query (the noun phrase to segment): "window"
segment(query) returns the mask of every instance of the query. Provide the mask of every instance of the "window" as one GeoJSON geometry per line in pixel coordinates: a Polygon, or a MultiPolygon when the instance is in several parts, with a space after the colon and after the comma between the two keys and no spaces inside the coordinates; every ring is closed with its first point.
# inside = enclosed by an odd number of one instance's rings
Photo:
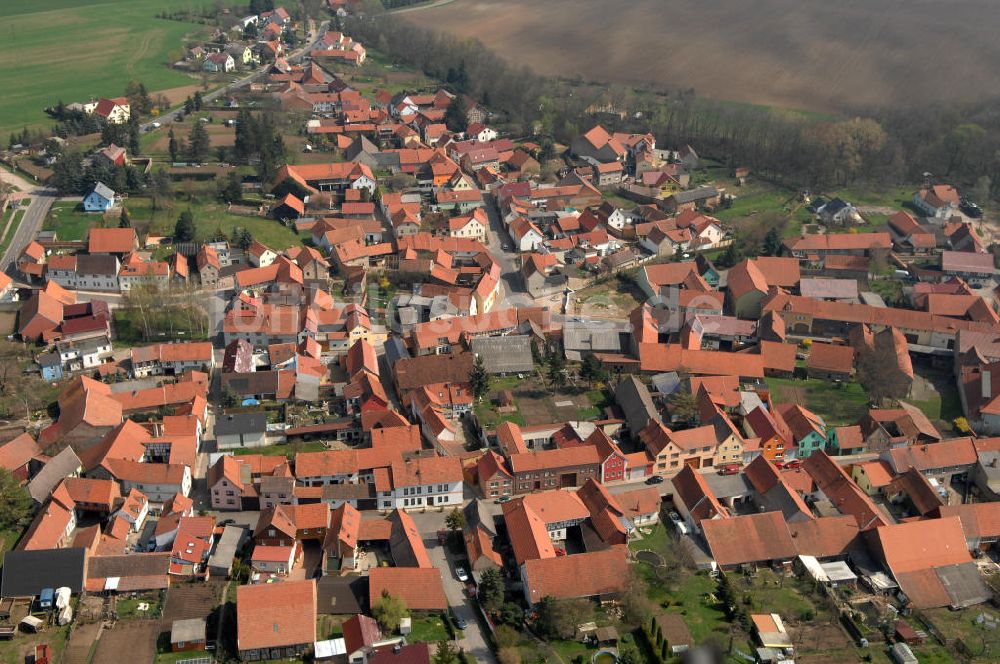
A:
{"type": "Polygon", "coordinates": [[[670,465],[673,468],[678,466],[680,462],[676,461],[672,461],[670,465]]]}

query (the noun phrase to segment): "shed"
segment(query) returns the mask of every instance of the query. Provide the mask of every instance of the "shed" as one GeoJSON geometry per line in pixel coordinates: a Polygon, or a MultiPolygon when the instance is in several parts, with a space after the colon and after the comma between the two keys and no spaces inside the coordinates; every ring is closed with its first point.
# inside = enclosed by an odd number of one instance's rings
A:
{"type": "Polygon", "coordinates": [[[209,560],[209,572],[214,576],[228,577],[231,571],[234,559],[247,531],[244,527],[236,525],[226,525],[209,560]]]}
{"type": "Polygon", "coordinates": [[[33,632],[38,632],[44,624],[43,620],[31,615],[27,615],[19,623],[25,630],[33,632]]]}
{"type": "Polygon", "coordinates": [[[172,652],[204,649],[206,645],[206,620],[202,618],[190,618],[188,619],[174,620],[171,627],[170,643],[172,652]]]}
{"type": "Polygon", "coordinates": [[[654,638],[658,647],[662,647],[662,642],[666,643],[674,655],[687,651],[694,644],[694,640],[682,616],[675,614],[669,613],[659,615],[654,618],[655,630],[654,638]]]}
{"type": "Polygon", "coordinates": [[[896,643],[891,647],[890,652],[892,659],[898,664],[919,664],[919,661],[906,643],[896,643]]]}
{"type": "Polygon", "coordinates": [[[613,646],[617,645],[619,638],[616,628],[612,626],[605,627],[600,627],[595,630],[595,637],[598,647],[613,646]]]}
{"type": "Polygon", "coordinates": [[[325,661],[330,660],[347,655],[346,642],[344,638],[338,638],[315,642],[314,649],[314,661],[325,661]]]}

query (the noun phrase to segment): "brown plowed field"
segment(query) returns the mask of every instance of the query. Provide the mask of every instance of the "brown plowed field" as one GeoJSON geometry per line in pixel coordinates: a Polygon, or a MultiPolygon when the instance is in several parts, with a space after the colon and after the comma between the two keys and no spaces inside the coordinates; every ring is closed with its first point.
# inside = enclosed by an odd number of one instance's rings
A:
{"type": "Polygon", "coordinates": [[[400,16],[422,26],[474,37],[502,54],[541,73],[629,83],[651,82],[673,88],[692,88],[701,96],[813,111],[836,111],[892,104],[919,105],[926,102],[977,99],[1000,91],[1000,2],[993,0],[640,0],[456,0],[441,6],[407,13],[400,16]]]}

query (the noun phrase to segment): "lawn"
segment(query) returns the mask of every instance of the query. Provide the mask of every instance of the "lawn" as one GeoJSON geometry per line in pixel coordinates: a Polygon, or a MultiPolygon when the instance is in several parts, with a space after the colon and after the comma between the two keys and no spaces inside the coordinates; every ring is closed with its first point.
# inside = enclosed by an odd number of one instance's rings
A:
{"type": "Polygon", "coordinates": [[[996,661],[996,653],[1000,653],[1000,630],[989,630],[976,624],[974,619],[983,612],[997,620],[1000,616],[996,610],[984,605],[955,611],[944,609],[932,609],[925,612],[926,616],[944,635],[948,639],[961,639],[973,654],[976,662],[991,662],[996,661]],[[987,646],[989,651],[983,651],[987,646]]]}
{"type": "MultiPolygon", "coordinates": [[[[661,551],[665,549],[668,541],[671,537],[663,523],[658,523],[652,528],[652,532],[641,539],[631,540],[628,545],[631,550],[635,551],[648,550],[661,551]]],[[[642,529],[648,529],[644,525],[642,529]]]]}
{"type": "Polygon", "coordinates": [[[745,188],[730,190],[736,197],[730,208],[716,210],[712,215],[724,222],[732,222],[767,213],[778,213],[784,216],[791,214],[798,204],[794,192],[787,190],[777,189],[769,185],[759,183],[745,188]]]}
{"type": "Polygon", "coordinates": [[[961,402],[958,393],[954,388],[954,378],[946,371],[939,371],[919,364],[915,369],[916,381],[921,381],[917,390],[917,382],[910,398],[904,400],[921,409],[928,418],[943,431],[950,430],[954,419],[962,415],[961,402]]]}
{"type": "Polygon", "coordinates": [[[148,618],[160,615],[162,608],[162,595],[159,593],[144,593],[137,597],[131,597],[120,599],[117,603],[117,611],[119,619],[138,618],[148,618]],[[149,607],[144,611],[140,611],[138,608],[140,604],[145,604],[149,607]]]}
{"type": "Polygon", "coordinates": [[[96,213],[88,213],[83,211],[79,202],[69,201],[60,201],[53,204],[43,224],[43,230],[55,230],[59,241],[71,241],[84,240],[90,227],[96,225],[103,224],[103,215],[96,213]]]}
{"type": "Polygon", "coordinates": [[[810,409],[822,418],[828,427],[853,424],[867,412],[869,400],[866,392],[857,382],[838,383],[816,379],[765,378],[767,385],[773,393],[774,401],[796,403],[810,409]]]}
{"type": "Polygon", "coordinates": [[[58,662],[67,645],[71,624],[63,627],[50,627],[37,634],[28,634],[20,633],[13,639],[9,641],[0,641],[0,664],[24,664],[33,660],[29,653],[33,654],[33,645],[38,644],[48,644],[53,652],[53,661],[58,662]]]}
{"type": "Polygon", "coordinates": [[[3,225],[0,229],[0,233],[6,228],[6,232],[0,240],[0,256],[4,253],[14,237],[23,217],[25,213],[25,207],[14,210],[10,210],[9,215],[3,221],[3,225]],[[8,219],[10,224],[8,228],[8,219]]]}
{"type": "Polygon", "coordinates": [[[38,0],[34,2],[0,2],[0,15],[9,27],[0,49],[0,70],[5,72],[6,91],[0,101],[0,131],[3,135],[26,126],[51,124],[43,109],[58,102],[86,101],[91,97],[120,96],[130,79],[142,81],[151,92],[196,83],[190,75],[168,68],[167,63],[182,54],[185,36],[207,31],[207,27],[185,22],[157,19],[156,13],[165,9],[190,7],[190,0],[38,0]]]}
{"type": "Polygon", "coordinates": [[[170,304],[164,303],[158,308],[146,313],[150,339],[145,334],[147,327],[144,323],[141,311],[136,308],[118,308],[113,311],[113,317],[116,333],[116,343],[121,346],[150,341],[183,341],[207,339],[209,324],[206,313],[197,306],[181,306],[177,303],[170,304]]]}
{"type": "MultiPolygon", "coordinates": [[[[681,613],[696,643],[703,643],[711,634],[721,631],[728,631],[729,625],[724,612],[715,600],[717,589],[716,580],[704,573],[697,574],[686,572],[674,585],[674,589],[668,590],[655,580],[650,581],[649,594],[651,599],[663,606],[667,613],[681,613]]],[[[650,569],[644,565],[640,565],[638,569],[650,569]]]]}
{"type": "MultiPolygon", "coordinates": [[[[169,207],[161,207],[154,211],[150,199],[145,197],[130,197],[126,204],[134,225],[138,228],[146,228],[151,235],[172,235],[178,217],[182,211],[190,209],[194,217],[196,229],[196,239],[202,241],[222,237],[229,238],[235,228],[246,228],[254,238],[275,250],[280,250],[301,244],[301,239],[295,230],[284,226],[276,220],[259,217],[236,215],[228,213],[224,204],[203,198],[192,201],[173,201],[169,207]]],[[[177,184],[179,189],[185,185],[177,184]]]]}
{"type": "Polygon", "coordinates": [[[420,618],[413,618],[411,625],[411,633],[407,636],[407,641],[416,642],[435,643],[449,638],[448,631],[441,616],[439,615],[432,615],[420,618]]]}
{"type": "Polygon", "coordinates": [[[327,449],[324,443],[320,441],[311,441],[313,442],[297,443],[293,444],[285,443],[261,447],[239,448],[232,450],[233,454],[238,455],[260,454],[266,456],[286,456],[290,458],[297,452],[311,452],[324,451],[327,449]]]}

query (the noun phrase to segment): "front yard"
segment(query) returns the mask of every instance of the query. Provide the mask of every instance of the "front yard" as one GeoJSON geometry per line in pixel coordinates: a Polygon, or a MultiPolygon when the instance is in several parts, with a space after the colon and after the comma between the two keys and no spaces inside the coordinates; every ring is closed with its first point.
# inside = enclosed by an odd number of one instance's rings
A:
{"type": "Polygon", "coordinates": [[[101,226],[104,222],[104,216],[99,213],[88,213],[83,211],[80,201],[57,201],[52,206],[43,224],[43,229],[56,231],[58,241],[80,241],[86,238],[88,230],[93,226],[101,226]]]}

